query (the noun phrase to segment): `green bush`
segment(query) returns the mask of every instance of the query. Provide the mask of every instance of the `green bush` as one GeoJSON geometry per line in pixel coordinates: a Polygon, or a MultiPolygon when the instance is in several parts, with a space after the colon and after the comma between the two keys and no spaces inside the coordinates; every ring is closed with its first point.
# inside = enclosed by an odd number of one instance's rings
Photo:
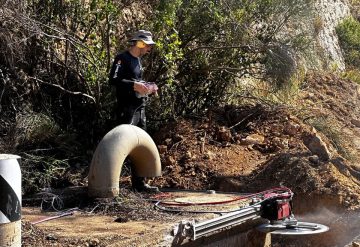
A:
{"type": "Polygon", "coordinates": [[[229,0],[223,1],[201,0],[186,1],[182,0],[172,1],[161,0],[157,8],[156,15],[154,19],[153,29],[158,41],[156,62],[153,71],[157,81],[161,81],[160,108],[162,109],[161,113],[169,113],[173,116],[178,116],[192,114],[201,114],[207,109],[215,105],[223,105],[229,103],[229,100],[235,100],[239,97],[234,85],[240,80],[246,77],[267,78],[271,76],[276,80],[287,80],[292,76],[284,73],[290,68],[294,71],[291,55],[288,51],[299,45],[288,37],[279,38],[279,33],[284,30],[285,24],[297,17],[307,15],[310,7],[310,0],[296,0],[241,1],[229,0]]]}
{"type": "Polygon", "coordinates": [[[346,63],[350,66],[359,67],[360,65],[360,22],[356,20],[352,17],[349,17],[342,22],[336,27],[336,31],[338,35],[340,41],[341,47],[343,50],[346,63]]]}
{"type": "Polygon", "coordinates": [[[350,80],[360,85],[360,68],[356,69],[357,68],[349,70],[348,70],[342,74],[342,77],[350,80]]]}

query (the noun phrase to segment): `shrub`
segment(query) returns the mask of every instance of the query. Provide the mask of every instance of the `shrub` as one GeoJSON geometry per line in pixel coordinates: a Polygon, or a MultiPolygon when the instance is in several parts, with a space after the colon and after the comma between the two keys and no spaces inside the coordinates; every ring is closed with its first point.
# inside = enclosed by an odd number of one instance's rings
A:
{"type": "Polygon", "coordinates": [[[360,68],[358,69],[354,69],[348,70],[342,74],[342,78],[343,77],[347,79],[349,79],[354,82],[360,85],[360,68]]]}
{"type": "Polygon", "coordinates": [[[360,67],[360,22],[359,22],[352,17],[349,17],[342,22],[336,27],[336,31],[339,37],[341,47],[343,50],[346,64],[350,66],[360,67]]]}
{"type": "Polygon", "coordinates": [[[154,22],[154,33],[158,34],[157,65],[153,71],[158,74],[157,80],[162,82],[161,98],[160,107],[164,110],[160,113],[168,112],[175,116],[191,114],[200,114],[213,105],[224,105],[238,96],[233,87],[239,80],[249,76],[261,78],[272,76],[277,80],[287,81],[292,78],[290,74],[284,74],[290,69],[293,73],[295,64],[289,51],[295,43],[287,37],[279,37],[279,33],[284,30],[285,24],[296,17],[308,14],[310,5],[308,0],[297,1],[293,0],[243,1],[228,0],[219,2],[207,0],[181,1],[163,1],[159,3],[154,22]],[[177,102],[174,106],[173,102],[177,102]]]}

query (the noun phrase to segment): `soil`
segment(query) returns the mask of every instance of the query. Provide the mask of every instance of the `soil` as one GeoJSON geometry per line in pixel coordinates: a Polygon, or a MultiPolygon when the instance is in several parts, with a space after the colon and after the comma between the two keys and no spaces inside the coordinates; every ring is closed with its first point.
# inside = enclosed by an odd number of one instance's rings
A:
{"type": "MultiPolygon", "coordinates": [[[[159,132],[152,135],[155,142],[158,146],[163,167],[163,175],[148,182],[161,188],[170,188],[196,190],[212,190],[228,192],[257,192],[275,187],[286,186],[294,192],[294,212],[301,218],[308,219],[311,213],[310,221],[327,224],[332,230],[324,235],[307,239],[311,245],[304,244],[301,240],[289,242],[281,238],[274,238],[273,246],[343,246],[360,234],[359,218],[360,200],[360,93],[359,86],[350,81],[331,75],[314,75],[307,76],[298,96],[287,106],[272,106],[265,104],[220,107],[209,110],[205,117],[197,117],[182,119],[164,126],[159,132]],[[325,149],[312,149],[308,139],[315,136],[320,140],[325,149]]],[[[143,222],[157,219],[176,220],[176,215],[157,211],[150,206],[142,194],[129,192],[129,178],[125,172],[121,182],[122,191],[121,200],[129,200],[131,204],[114,204],[114,201],[104,202],[92,212],[109,217],[119,217],[119,221],[143,222]]],[[[106,246],[106,240],[91,236],[87,238],[72,238],[65,240],[49,236],[46,230],[23,220],[23,246],[106,246]]],[[[88,202],[82,205],[83,210],[92,210],[95,204],[88,202]]],[[[142,234],[136,228],[127,234],[142,234]]]]}

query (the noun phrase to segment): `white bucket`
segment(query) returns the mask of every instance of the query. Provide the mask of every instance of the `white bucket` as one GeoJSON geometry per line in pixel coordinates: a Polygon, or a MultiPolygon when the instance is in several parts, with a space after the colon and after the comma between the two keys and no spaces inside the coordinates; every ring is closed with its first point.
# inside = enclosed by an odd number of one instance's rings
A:
{"type": "Polygon", "coordinates": [[[0,246],[11,247],[21,247],[21,182],[20,157],[16,155],[4,154],[0,154],[0,246]]]}

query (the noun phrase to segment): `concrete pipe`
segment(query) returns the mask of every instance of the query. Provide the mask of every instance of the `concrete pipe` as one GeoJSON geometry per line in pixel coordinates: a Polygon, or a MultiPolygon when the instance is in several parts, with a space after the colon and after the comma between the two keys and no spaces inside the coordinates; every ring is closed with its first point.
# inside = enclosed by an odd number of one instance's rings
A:
{"type": "Polygon", "coordinates": [[[119,180],[122,166],[125,159],[128,155],[133,164],[137,175],[141,177],[152,177],[161,176],[161,168],[160,157],[156,146],[153,140],[145,131],[138,127],[131,125],[125,124],[116,127],[106,134],[97,147],[93,156],[88,177],[88,193],[90,197],[100,197],[104,198],[117,196],[119,193],[119,180]]]}
{"type": "Polygon", "coordinates": [[[21,247],[21,181],[20,158],[19,156],[6,154],[0,154],[0,246],[15,247],[21,247]]]}

